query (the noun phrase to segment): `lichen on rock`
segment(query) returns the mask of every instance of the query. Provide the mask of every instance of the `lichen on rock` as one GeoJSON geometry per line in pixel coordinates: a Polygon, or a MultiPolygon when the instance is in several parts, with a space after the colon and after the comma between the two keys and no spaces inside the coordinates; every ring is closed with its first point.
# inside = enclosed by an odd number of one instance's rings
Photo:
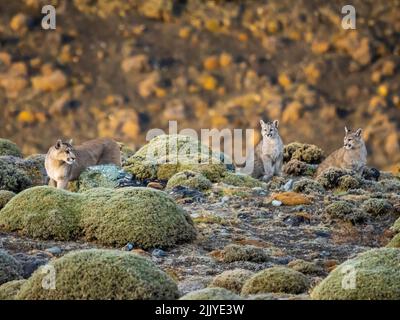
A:
{"type": "Polygon", "coordinates": [[[179,172],[174,175],[169,179],[165,189],[171,189],[177,186],[181,186],[188,187],[193,189],[204,190],[210,189],[212,187],[212,183],[205,177],[200,173],[189,170],[186,170],[179,172]]]}

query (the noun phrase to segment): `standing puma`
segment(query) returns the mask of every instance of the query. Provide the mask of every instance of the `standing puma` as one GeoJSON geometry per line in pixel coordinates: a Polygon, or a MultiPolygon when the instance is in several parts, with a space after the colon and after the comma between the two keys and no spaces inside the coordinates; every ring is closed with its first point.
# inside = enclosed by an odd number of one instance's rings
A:
{"type": "Polygon", "coordinates": [[[266,123],[260,119],[262,140],[256,147],[253,154],[250,155],[246,160],[246,165],[245,170],[240,170],[241,172],[250,174],[254,178],[261,179],[266,182],[270,180],[275,175],[281,175],[281,173],[283,162],[283,154],[284,146],[278,131],[279,121],[277,120],[266,123]],[[249,164],[253,164],[249,173],[249,164]]]}
{"type": "Polygon", "coordinates": [[[56,144],[49,149],[45,159],[45,167],[50,180],[49,185],[62,189],[66,189],[69,181],[77,180],[82,171],[91,166],[103,164],[115,164],[119,166],[121,165],[121,155],[119,146],[114,140],[102,138],[88,141],[76,147],[72,147],[72,140],[65,142],[58,140],[56,144]]]}
{"type": "Polygon", "coordinates": [[[325,170],[331,167],[334,167],[351,170],[355,171],[357,174],[361,175],[366,164],[367,160],[367,152],[366,147],[364,141],[362,137],[362,128],[358,129],[356,132],[352,132],[345,127],[344,146],[330,154],[319,166],[317,172],[317,176],[325,170]]]}

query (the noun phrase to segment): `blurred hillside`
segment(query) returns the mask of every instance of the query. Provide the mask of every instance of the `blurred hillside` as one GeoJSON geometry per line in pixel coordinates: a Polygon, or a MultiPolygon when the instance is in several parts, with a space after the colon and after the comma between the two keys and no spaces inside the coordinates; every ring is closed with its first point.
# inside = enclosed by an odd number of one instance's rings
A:
{"type": "Polygon", "coordinates": [[[179,129],[188,128],[258,128],[259,118],[281,120],[280,132],[285,142],[298,141],[318,144],[329,152],[341,146],[345,127],[363,127],[370,155],[370,164],[386,169],[400,162],[400,1],[350,1],[357,11],[357,30],[344,30],[341,26],[341,9],[348,1],[299,0],[245,1],[89,0],[57,1],[43,0],[0,0],[0,137],[11,139],[23,147],[25,153],[45,152],[58,137],[73,138],[77,142],[100,136],[110,136],[129,145],[139,146],[145,142],[145,133],[152,128],[168,128],[168,120],[178,120],[179,129]],[[44,31],[41,27],[41,6],[50,3],[57,7],[57,30],[44,31]]]}

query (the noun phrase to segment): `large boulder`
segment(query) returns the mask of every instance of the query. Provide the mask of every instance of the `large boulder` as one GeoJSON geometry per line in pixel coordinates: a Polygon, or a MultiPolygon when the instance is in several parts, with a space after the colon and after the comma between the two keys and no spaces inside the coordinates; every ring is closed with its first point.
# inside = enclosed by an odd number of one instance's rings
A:
{"type": "Polygon", "coordinates": [[[331,300],[400,300],[400,249],[394,248],[380,248],[367,251],[352,259],[346,261],[337,267],[320,283],[313,289],[311,295],[312,299],[331,300]]]}
{"type": "Polygon", "coordinates": [[[74,300],[78,299],[91,300],[145,300],[176,299],[178,295],[178,289],[176,283],[165,273],[159,269],[156,265],[146,258],[136,254],[115,250],[91,249],[72,252],[58,259],[53,260],[47,265],[37,270],[22,286],[16,297],[17,299],[38,300],[74,300]],[[54,283],[50,282],[52,269],[55,277],[54,283]],[[48,283],[49,287],[43,287],[42,282],[48,283]],[[48,281],[43,278],[48,277],[48,281]]]}

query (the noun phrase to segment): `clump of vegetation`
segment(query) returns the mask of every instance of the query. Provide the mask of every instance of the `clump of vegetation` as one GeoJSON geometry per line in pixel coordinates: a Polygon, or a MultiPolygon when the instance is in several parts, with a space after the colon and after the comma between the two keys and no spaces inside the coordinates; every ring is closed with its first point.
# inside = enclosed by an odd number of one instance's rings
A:
{"type": "Polygon", "coordinates": [[[171,278],[148,259],[137,254],[116,250],[91,249],[71,252],[60,258],[53,260],[48,264],[55,269],[57,279],[56,288],[51,290],[43,288],[42,282],[47,273],[40,268],[23,284],[17,295],[16,299],[39,300],[67,300],[84,299],[93,300],[148,300],[176,299],[178,295],[177,285],[171,278]]]}
{"type": "Polygon", "coordinates": [[[337,181],[337,185],[339,189],[344,190],[355,189],[359,187],[360,185],[360,181],[351,175],[343,175],[345,176],[341,176],[337,181]]]}
{"type": "Polygon", "coordinates": [[[15,195],[15,193],[7,190],[0,190],[0,211],[15,195]]]}
{"type": "Polygon", "coordinates": [[[389,193],[390,192],[400,192],[400,179],[394,178],[392,179],[384,179],[378,182],[377,185],[381,192],[389,193]]]}
{"type": "Polygon", "coordinates": [[[244,246],[235,244],[230,244],[225,247],[222,251],[221,256],[224,262],[246,261],[257,262],[264,262],[269,260],[269,257],[263,249],[255,246],[247,245],[244,246]]]}
{"type": "Polygon", "coordinates": [[[316,170],[315,166],[312,165],[302,161],[295,159],[288,161],[285,165],[284,164],[283,171],[288,175],[298,176],[302,176],[306,175],[310,176],[314,175],[314,174],[316,170]]]}
{"type": "Polygon", "coordinates": [[[312,299],[327,300],[396,300],[400,299],[399,282],[400,284],[400,250],[396,248],[379,248],[362,253],[356,257],[343,263],[332,271],[327,278],[326,278],[313,289],[311,295],[312,299]],[[342,284],[347,283],[352,288],[348,288],[342,284]],[[354,277],[350,277],[353,273],[354,277]]]}
{"type": "Polygon", "coordinates": [[[326,205],[325,211],[328,216],[333,219],[339,219],[345,221],[356,222],[360,222],[362,221],[364,217],[360,211],[351,203],[347,201],[343,201],[341,200],[339,201],[335,201],[327,206],[326,205]]]}
{"type": "Polygon", "coordinates": [[[315,263],[306,261],[301,259],[291,261],[288,265],[288,267],[296,271],[300,272],[304,274],[315,275],[319,275],[324,273],[324,272],[323,268],[319,266],[315,263]]]}
{"type": "Polygon", "coordinates": [[[362,207],[362,209],[366,212],[375,216],[382,215],[389,213],[392,211],[393,207],[390,203],[390,202],[385,199],[371,198],[363,202],[362,207]]]}
{"type": "Polygon", "coordinates": [[[325,191],[321,184],[312,179],[307,178],[303,178],[293,183],[293,191],[299,193],[311,194],[314,193],[324,193],[325,191]]]}
{"type": "Polygon", "coordinates": [[[167,184],[166,189],[171,189],[177,186],[183,186],[188,187],[194,189],[203,190],[207,190],[212,187],[212,183],[205,177],[200,173],[189,170],[183,170],[185,171],[179,172],[174,175],[169,179],[167,184]]]}
{"type": "Polygon", "coordinates": [[[181,297],[179,300],[241,300],[240,296],[234,293],[223,288],[204,288],[206,289],[197,290],[189,293],[181,297]]]}
{"type": "Polygon", "coordinates": [[[386,247],[399,248],[400,248],[400,234],[398,234],[394,236],[391,240],[386,246],[386,247]]]}
{"type": "Polygon", "coordinates": [[[400,233],[400,218],[396,220],[394,224],[391,228],[394,232],[399,233],[400,233]]]}
{"type": "Polygon", "coordinates": [[[7,282],[2,285],[0,285],[0,300],[15,300],[15,298],[21,287],[27,280],[23,279],[24,280],[15,280],[7,282]]]}
{"type": "Polygon", "coordinates": [[[245,295],[274,292],[279,293],[286,293],[297,294],[305,292],[309,288],[310,284],[309,279],[303,274],[290,268],[282,267],[273,267],[261,271],[252,276],[249,280],[247,280],[242,289],[242,295],[245,295]]]}
{"type": "Polygon", "coordinates": [[[301,205],[306,205],[311,204],[311,200],[309,197],[305,196],[300,193],[292,192],[281,192],[283,193],[272,194],[272,199],[280,201],[284,205],[292,206],[301,205]]]}
{"type": "Polygon", "coordinates": [[[324,158],[324,154],[323,150],[316,146],[315,145],[295,142],[289,144],[284,147],[284,162],[288,162],[291,160],[297,160],[302,161],[309,164],[317,164],[321,162],[324,158]]]}
{"type": "Polygon", "coordinates": [[[214,278],[209,286],[210,287],[219,287],[224,288],[233,292],[240,294],[241,291],[244,284],[254,273],[248,270],[238,268],[236,269],[225,271],[215,277],[214,278]]]}
{"type": "Polygon", "coordinates": [[[222,162],[222,155],[213,151],[208,147],[202,144],[196,139],[182,135],[161,135],[156,137],[136,152],[134,156],[130,157],[126,162],[124,168],[129,172],[133,174],[139,179],[152,179],[167,180],[177,173],[185,170],[189,170],[201,173],[208,179],[213,182],[219,181],[226,171],[226,167],[222,162]]]}
{"type": "Polygon", "coordinates": [[[16,169],[20,170],[25,173],[26,176],[30,179],[32,186],[43,185],[47,183],[47,173],[45,167],[45,154],[34,154],[36,155],[31,155],[24,159],[12,156],[4,156],[0,157],[0,161],[1,161],[16,169]]]}
{"type": "Polygon", "coordinates": [[[221,181],[222,182],[226,184],[235,186],[240,187],[254,188],[257,187],[265,188],[266,187],[266,183],[256,179],[246,174],[238,173],[226,172],[221,181]]]}
{"type": "Polygon", "coordinates": [[[0,138],[0,156],[12,156],[22,158],[22,153],[17,145],[13,142],[7,139],[0,138]]]}
{"type": "Polygon", "coordinates": [[[325,189],[333,189],[339,187],[340,182],[341,183],[343,188],[347,186],[352,186],[350,185],[355,184],[354,179],[356,179],[354,176],[353,172],[346,170],[338,168],[327,168],[329,169],[323,171],[317,178],[316,181],[322,185],[325,189]],[[354,178],[352,179],[348,178],[346,178],[340,179],[345,176],[352,176],[350,177],[354,178]]]}
{"type": "Polygon", "coordinates": [[[6,161],[0,158],[0,190],[8,190],[17,193],[29,187],[33,184],[31,180],[23,170],[19,169],[14,165],[10,164],[6,161]]]}
{"type": "Polygon", "coordinates": [[[22,274],[22,269],[20,263],[13,257],[3,250],[0,250],[0,285],[10,281],[15,280],[20,278],[22,274]]]}

